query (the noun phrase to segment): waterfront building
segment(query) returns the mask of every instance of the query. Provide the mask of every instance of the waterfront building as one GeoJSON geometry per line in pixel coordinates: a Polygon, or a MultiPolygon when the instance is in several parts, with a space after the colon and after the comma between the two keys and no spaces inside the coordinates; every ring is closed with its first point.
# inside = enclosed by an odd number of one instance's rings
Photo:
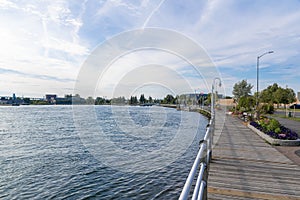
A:
{"type": "Polygon", "coordinates": [[[51,104],[55,104],[56,102],[57,95],[55,94],[46,94],[45,97],[47,102],[51,104]]]}
{"type": "Polygon", "coordinates": [[[10,98],[8,97],[0,97],[0,104],[8,104],[8,102],[10,98]]]}

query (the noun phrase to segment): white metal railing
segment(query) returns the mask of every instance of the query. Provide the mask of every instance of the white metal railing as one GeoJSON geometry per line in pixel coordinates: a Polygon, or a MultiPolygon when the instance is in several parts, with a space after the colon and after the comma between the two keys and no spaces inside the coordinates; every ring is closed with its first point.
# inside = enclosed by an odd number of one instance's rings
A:
{"type": "Polygon", "coordinates": [[[191,192],[191,190],[197,174],[198,173],[195,186],[193,190],[192,200],[198,200],[207,199],[207,182],[208,176],[209,164],[211,160],[212,152],[212,147],[214,128],[215,118],[214,113],[211,113],[211,118],[208,125],[204,138],[200,143],[199,151],[191,169],[189,174],[179,198],[180,200],[184,200],[188,199],[191,192]]]}
{"type": "Polygon", "coordinates": [[[217,79],[219,82],[219,87],[221,87],[221,79],[217,76],[213,81],[211,92],[211,113],[210,111],[211,117],[204,138],[200,143],[200,147],[196,158],[184,186],[179,198],[181,200],[185,200],[189,198],[190,192],[195,179],[196,174],[198,173],[198,175],[195,186],[193,190],[192,200],[207,200],[207,182],[208,178],[209,166],[212,156],[212,152],[213,136],[215,129],[215,92],[214,92],[216,81],[217,79]]]}

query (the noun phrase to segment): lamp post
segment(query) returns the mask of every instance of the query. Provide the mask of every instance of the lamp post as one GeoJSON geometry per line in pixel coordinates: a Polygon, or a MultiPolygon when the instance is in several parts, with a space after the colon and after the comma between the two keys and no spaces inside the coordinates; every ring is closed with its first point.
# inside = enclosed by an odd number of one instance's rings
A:
{"type": "MultiPolygon", "coordinates": [[[[204,105],[204,93],[202,92],[200,93],[201,103],[201,109],[203,109],[204,105]]],[[[200,108],[200,105],[199,106],[200,108]]]]}
{"type": "Polygon", "coordinates": [[[195,105],[194,103],[196,109],[197,103],[197,99],[196,92],[196,88],[194,91],[195,98],[194,102],[195,100],[195,105]]]}
{"type": "Polygon", "coordinates": [[[214,87],[216,80],[219,80],[219,86],[220,88],[222,84],[221,83],[221,79],[217,77],[216,77],[213,82],[212,86],[211,97],[211,114],[213,117],[215,113],[214,112],[214,87]]]}
{"type": "MultiPolygon", "coordinates": [[[[194,92],[195,98],[195,109],[197,106],[198,101],[197,94],[197,90],[200,90],[200,88],[197,88],[194,90],[195,94],[194,92]]],[[[200,108],[200,104],[199,102],[199,106],[200,108]]],[[[199,98],[200,100],[200,97],[199,98]]]]}
{"type": "Polygon", "coordinates": [[[270,51],[266,52],[257,57],[257,89],[256,93],[257,91],[256,104],[256,111],[257,111],[259,103],[259,92],[258,94],[259,90],[259,59],[267,54],[270,54],[275,52],[273,51],[270,51]]]}

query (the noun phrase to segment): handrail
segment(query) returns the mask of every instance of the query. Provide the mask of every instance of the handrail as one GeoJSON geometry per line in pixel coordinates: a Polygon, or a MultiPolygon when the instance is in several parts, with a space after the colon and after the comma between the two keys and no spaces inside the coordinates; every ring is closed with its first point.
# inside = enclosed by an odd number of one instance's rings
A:
{"type": "Polygon", "coordinates": [[[180,195],[179,200],[187,200],[189,197],[191,189],[197,173],[198,171],[198,176],[196,182],[193,192],[192,199],[193,200],[200,199],[198,200],[207,199],[207,183],[209,164],[211,160],[212,152],[213,133],[214,131],[214,115],[212,115],[207,128],[204,138],[201,142],[197,156],[194,162],[189,174],[182,191],[180,195]],[[199,168],[200,165],[200,170],[199,168]]]}

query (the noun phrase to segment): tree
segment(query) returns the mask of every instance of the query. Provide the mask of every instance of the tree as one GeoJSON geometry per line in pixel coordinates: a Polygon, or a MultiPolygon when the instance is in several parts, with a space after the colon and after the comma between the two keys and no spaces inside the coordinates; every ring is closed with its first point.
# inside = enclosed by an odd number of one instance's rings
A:
{"type": "Polygon", "coordinates": [[[260,97],[260,101],[265,103],[269,103],[273,104],[274,103],[278,103],[278,101],[275,96],[276,91],[280,88],[277,83],[272,84],[274,85],[269,86],[261,92],[260,97]]]}
{"type": "Polygon", "coordinates": [[[253,109],[255,105],[255,98],[252,96],[244,96],[239,99],[238,107],[237,105],[238,110],[243,111],[249,111],[253,109]]]}
{"type": "Polygon", "coordinates": [[[130,105],[134,105],[138,104],[138,101],[136,96],[131,96],[129,102],[130,105]]]}
{"type": "Polygon", "coordinates": [[[72,98],[72,94],[65,94],[65,96],[63,97],[68,98],[72,98]]]}
{"type": "Polygon", "coordinates": [[[105,98],[99,97],[97,97],[95,101],[95,105],[101,105],[105,104],[105,98]]]}
{"type": "Polygon", "coordinates": [[[286,89],[287,96],[288,104],[292,103],[296,101],[296,95],[294,91],[292,91],[294,90],[290,88],[286,88],[286,89]]]}
{"type": "Polygon", "coordinates": [[[207,105],[210,105],[211,103],[211,93],[208,93],[207,98],[206,98],[204,103],[207,105]]]}
{"type": "Polygon", "coordinates": [[[253,85],[252,85],[245,80],[243,80],[235,84],[233,88],[233,92],[232,92],[234,96],[234,97],[238,102],[241,97],[246,97],[250,96],[251,92],[251,90],[253,87],[253,85]]]}
{"type": "Polygon", "coordinates": [[[140,99],[139,100],[140,104],[144,104],[146,101],[145,96],[144,98],[144,94],[141,94],[140,99]]]}
{"type": "Polygon", "coordinates": [[[163,103],[166,104],[176,104],[176,98],[174,98],[174,96],[170,94],[169,94],[163,99],[163,103]]]}
{"type": "Polygon", "coordinates": [[[111,104],[118,104],[116,105],[121,104],[121,105],[125,104],[126,100],[124,96],[120,97],[119,97],[111,99],[111,104]]]}
{"type": "Polygon", "coordinates": [[[93,105],[95,104],[95,99],[94,101],[93,96],[92,98],[91,96],[86,99],[86,104],[93,105]]]}
{"type": "Polygon", "coordinates": [[[295,101],[296,100],[294,91],[292,89],[288,88],[284,89],[280,87],[279,87],[277,91],[274,94],[274,96],[279,104],[280,103],[287,105],[285,104],[289,104],[295,101]]]}
{"type": "Polygon", "coordinates": [[[294,91],[290,88],[285,88],[285,89],[277,85],[279,84],[275,83],[273,85],[269,86],[261,92],[260,97],[260,101],[264,103],[273,104],[275,103],[280,104],[288,104],[293,102],[296,100],[294,91]]]}
{"type": "Polygon", "coordinates": [[[24,103],[29,104],[30,104],[30,98],[23,98],[24,103]]]}

